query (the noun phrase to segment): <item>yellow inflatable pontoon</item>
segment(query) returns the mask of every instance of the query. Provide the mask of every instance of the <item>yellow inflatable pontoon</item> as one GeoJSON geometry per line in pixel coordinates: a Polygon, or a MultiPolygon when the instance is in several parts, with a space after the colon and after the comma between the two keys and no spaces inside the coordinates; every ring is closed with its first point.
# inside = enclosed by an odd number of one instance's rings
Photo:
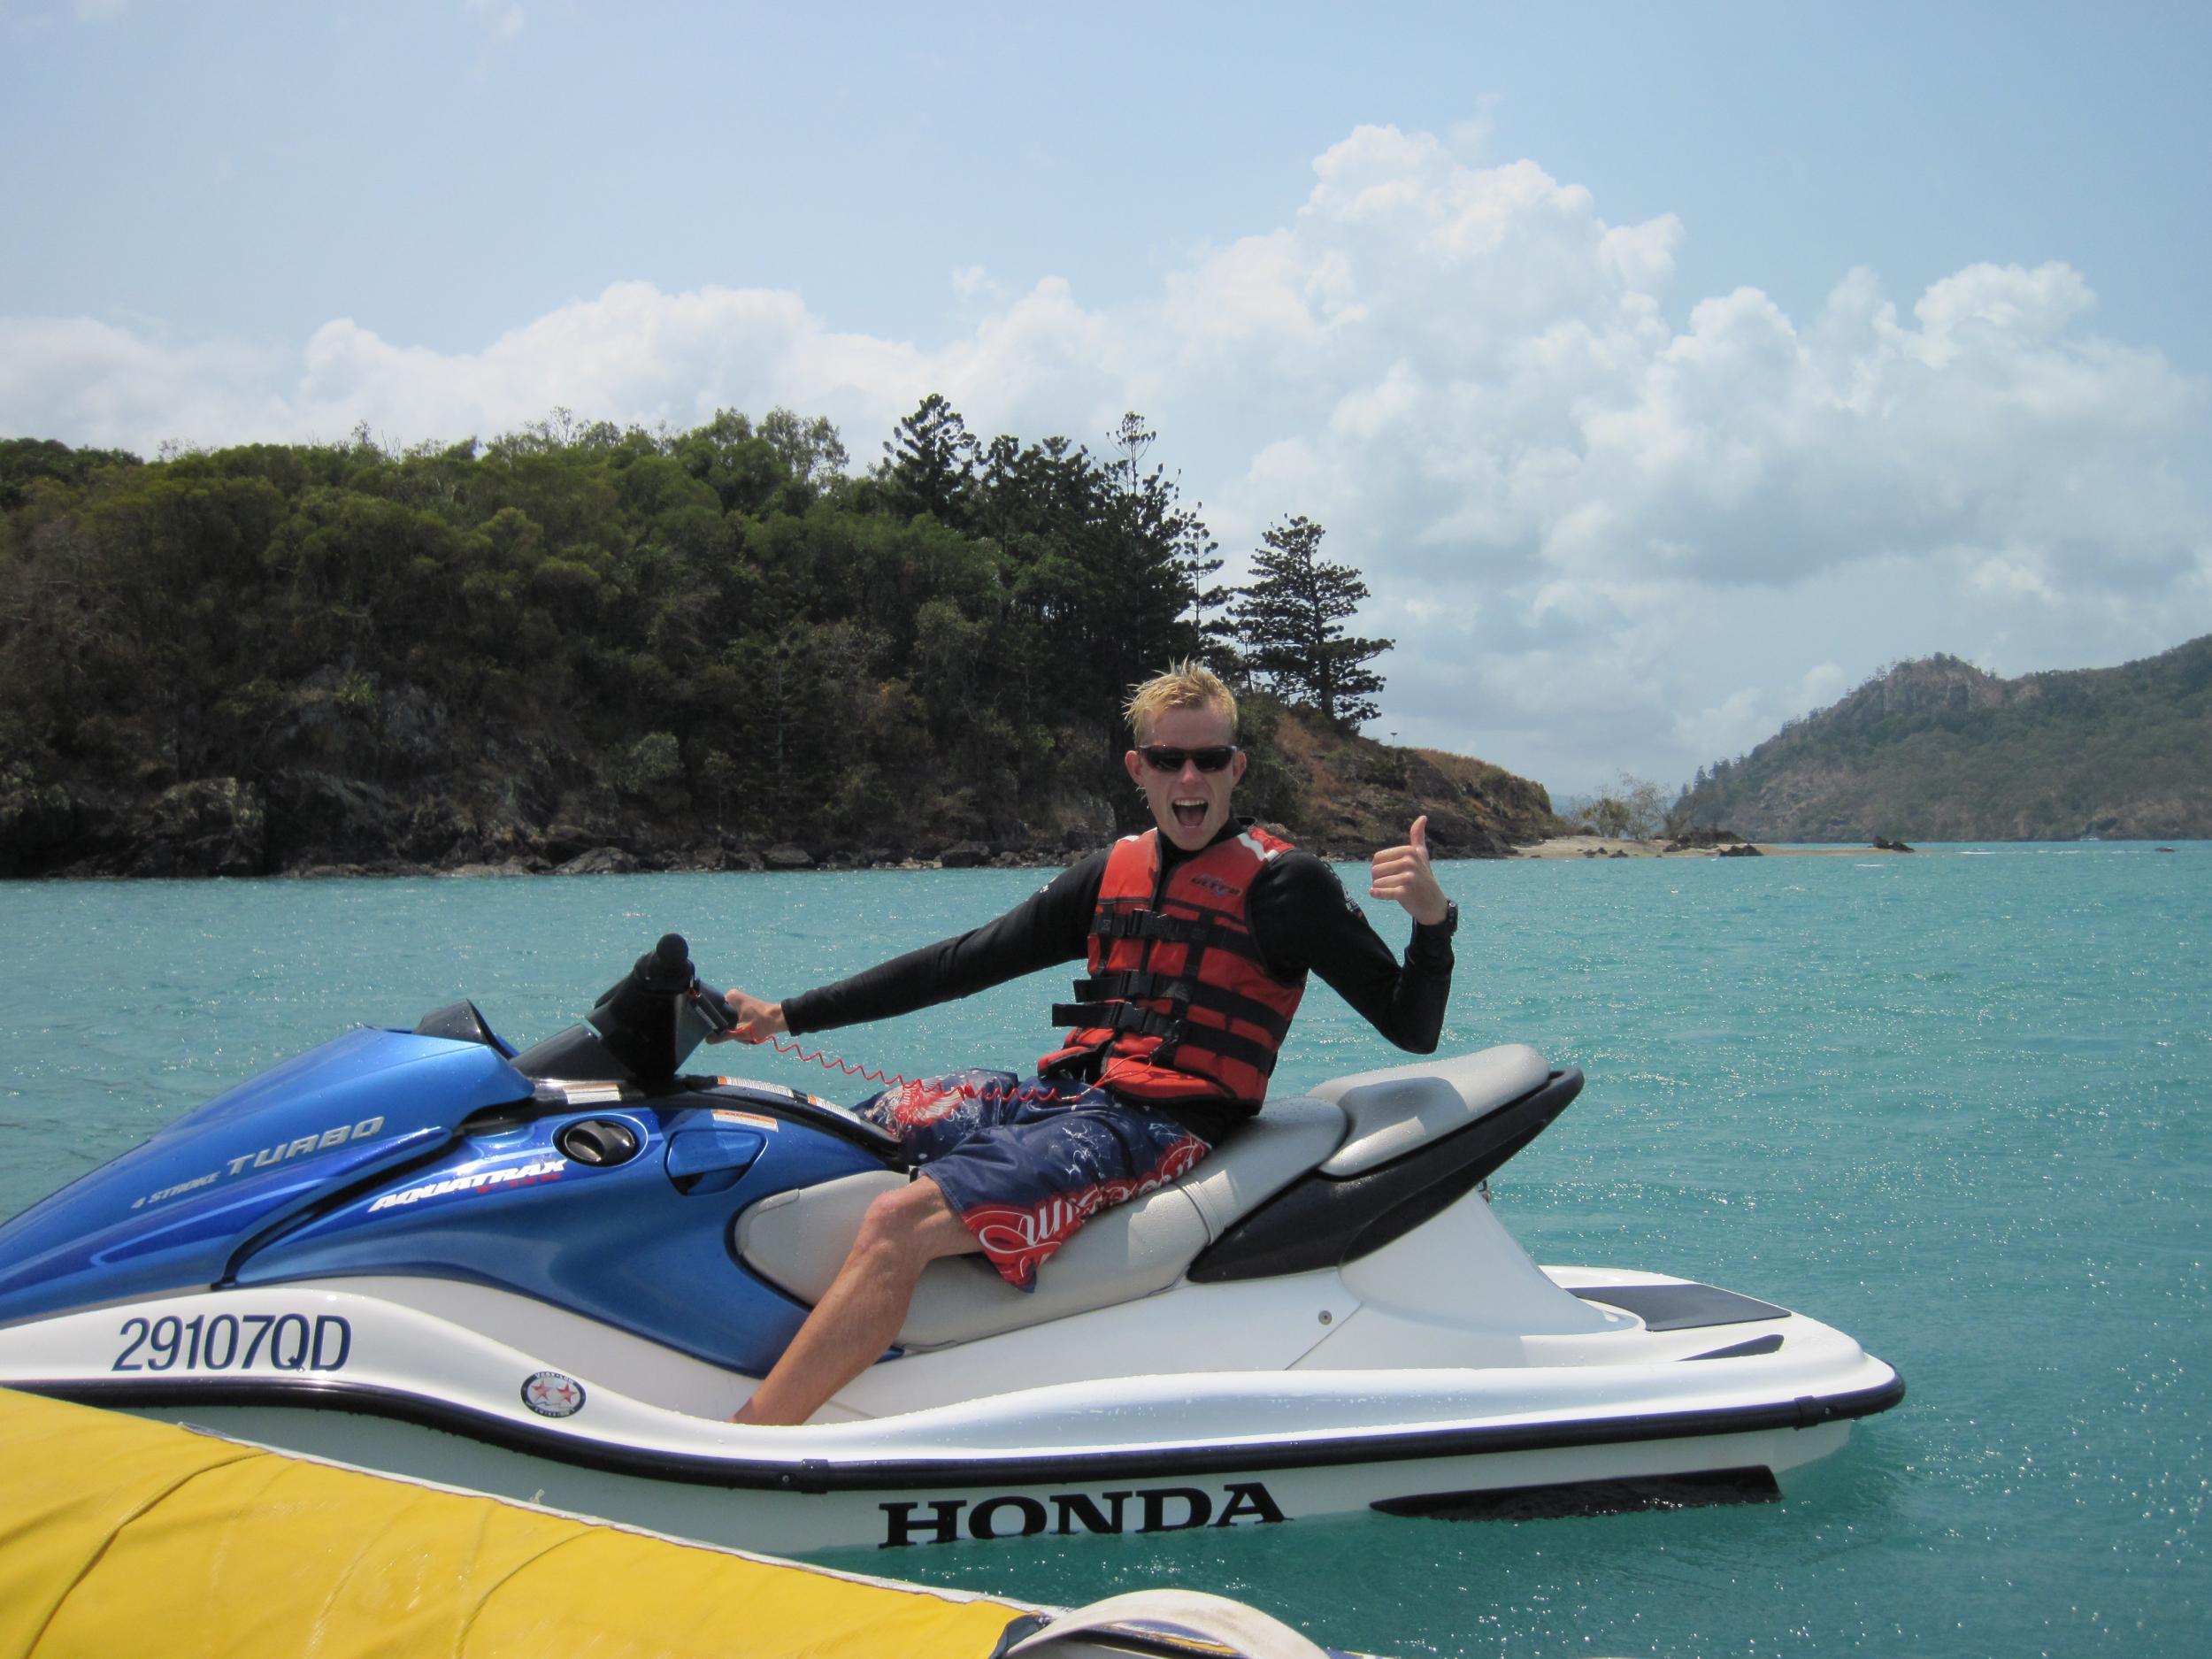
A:
{"type": "MultiPolygon", "coordinates": [[[[1158,1613],[1140,1594],[1048,1623],[1035,1608],[956,1592],[901,1585],[667,1539],[497,1500],[321,1463],[153,1422],[0,1389],[0,1659],[104,1659],[141,1653],[176,1659],[559,1659],[709,1658],[987,1659],[995,1654],[1125,1651],[1101,1626],[1158,1613]]],[[[1296,1632],[1237,1603],[1219,1602],[1235,1652],[1322,1655],[1296,1632]]],[[[1169,1640],[1166,1650],[1223,1652],[1169,1640]]]]}

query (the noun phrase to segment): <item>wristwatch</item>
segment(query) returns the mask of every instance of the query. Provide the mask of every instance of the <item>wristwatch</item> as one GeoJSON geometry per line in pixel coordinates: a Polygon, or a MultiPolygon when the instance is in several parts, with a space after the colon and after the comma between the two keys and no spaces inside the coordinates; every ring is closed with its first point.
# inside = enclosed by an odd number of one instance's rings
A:
{"type": "Polygon", "coordinates": [[[1459,908],[1455,901],[1448,900],[1445,917],[1436,924],[1416,924],[1421,928],[1449,937],[1455,932],[1459,918],[1459,908]]]}

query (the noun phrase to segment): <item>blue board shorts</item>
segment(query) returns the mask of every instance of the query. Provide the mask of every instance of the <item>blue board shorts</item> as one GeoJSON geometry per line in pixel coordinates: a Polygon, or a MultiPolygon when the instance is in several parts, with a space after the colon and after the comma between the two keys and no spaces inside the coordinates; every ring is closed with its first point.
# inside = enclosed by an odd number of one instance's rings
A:
{"type": "Polygon", "coordinates": [[[1098,1211],[1156,1189],[1194,1168],[1210,1151],[1210,1144],[1166,1115],[1073,1079],[1018,1079],[1008,1071],[972,1069],[938,1077],[904,1081],[860,1103],[855,1110],[896,1136],[919,1172],[934,1181],[1000,1275],[1019,1290],[1033,1290],[1037,1268],[1098,1211]]]}

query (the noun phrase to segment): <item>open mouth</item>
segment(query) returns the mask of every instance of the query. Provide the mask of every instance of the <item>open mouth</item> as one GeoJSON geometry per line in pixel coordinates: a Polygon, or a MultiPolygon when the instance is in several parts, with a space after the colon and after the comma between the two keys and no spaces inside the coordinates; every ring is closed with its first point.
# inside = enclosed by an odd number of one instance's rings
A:
{"type": "Polygon", "coordinates": [[[1207,813],[1209,803],[1204,799],[1190,800],[1179,799],[1171,803],[1173,814],[1179,826],[1194,829],[1202,826],[1207,813]]]}

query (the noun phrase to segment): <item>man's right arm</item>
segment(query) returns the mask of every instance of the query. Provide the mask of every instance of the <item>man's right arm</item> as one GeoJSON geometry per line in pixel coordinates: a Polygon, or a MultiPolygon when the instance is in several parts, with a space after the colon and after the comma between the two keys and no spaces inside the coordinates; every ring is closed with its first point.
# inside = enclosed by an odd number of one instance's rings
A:
{"type": "Polygon", "coordinates": [[[960,997],[1084,955],[1106,857],[1102,851],[1074,864],[1003,916],[966,933],[919,949],[833,984],[802,993],[781,1004],[785,1029],[794,1033],[829,1029],[887,1018],[960,997]]]}

